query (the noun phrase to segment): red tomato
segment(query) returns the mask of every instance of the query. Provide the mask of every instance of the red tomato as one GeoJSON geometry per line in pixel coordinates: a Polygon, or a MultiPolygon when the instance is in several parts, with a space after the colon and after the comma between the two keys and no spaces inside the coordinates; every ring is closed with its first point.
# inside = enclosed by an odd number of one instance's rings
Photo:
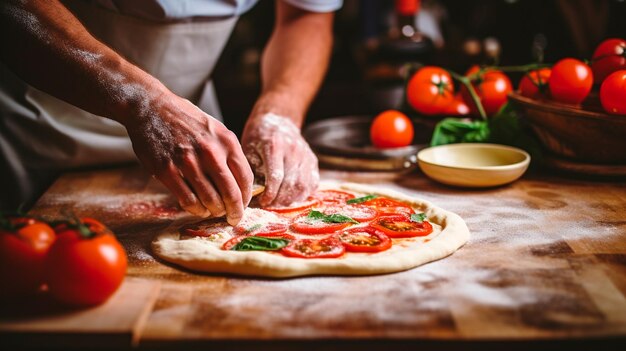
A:
{"type": "Polygon", "coordinates": [[[310,197],[304,201],[291,204],[290,206],[271,206],[262,209],[269,211],[280,213],[289,213],[301,211],[312,207],[318,204],[319,202],[317,199],[310,197]]]}
{"type": "Polygon", "coordinates": [[[303,214],[303,215],[296,217],[290,227],[294,231],[303,234],[310,234],[314,235],[323,234],[330,234],[345,228],[351,225],[353,223],[331,223],[325,222],[319,219],[314,219],[308,218],[308,214],[303,214]]]}
{"type": "Polygon", "coordinates": [[[96,220],[88,218],[82,218],[80,223],[67,223],[57,227],[57,239],[50,248],[46,260],[46,280],[50,292],[57,300],[69,305],[82,306],[96,305],[104,302],[116,291],[123,281],[126,272],[127,262],[125,251],[115,237],[106,227],[96,220]]]}
{"type": "Polygon", "coordinates": [[[231,227],[229,224],[224,222],[222,218],[210,218],[193,223],[184,225],[179,229],[179,233],[184,236],[190,236],[211,237],[211,236],[227,230],[231,227]]]}
{"type": "MultiPolygon", "coordinates": [[[[473,76],[472,84],[480,100],[487,115],[493,115],[498,112],[503,105],[507,102],[508,94],[513,91],[511,82],[507,76],[502,72],[497,70],[488,70],[479,74],[480,70],[480,66],[473,66],[467,71],[466,76],[473,76]]],[[[473,114],[477,114],[478,110],[468,90],[464,86],[461,90],[463,98],[470,108],[473,114]]]]}
{"type": "Polygon", "coordinates": [[[461,97],[457,98],[455,96],[455,99],[444,109],[443,114],[451,116],[464,116],[469,114],[470,113],[470,109],[469,107],[461,97]]]}
{"type": "Polygon", "coordinates": [[[550,76],[551,76],[551,68],[542,68],[542,69],[531,71],[524,75],[520,82],[518,89],[521,95],[533,99],[537,99],[543,97],[545,97],[548,90],[550,76]]]}
{"type": "Polygon", "coordinates": [[[345,249],[341,242],[334,236],[330,236],[322,239],[301,239],[292,241],[290,244],[281,250],[284,255],[292,257],[305,258],[334,258],[342,256],[345,252],[345,249]]]}
{"type": "Polygon", "coordinates": [[[358,227],[349,229],[348,229],[339,233],[338,237],[345,247],[348,252],[380,252],[391,248],[392,243],[388,236],[381,231],[371,227],[358,227]]]}
{"type": "Polygon", "coordinates": [[[622,39],[607,39],[600,44],[596,49],[593,56],[591,69],[592,68],[594,79],[595,83],[600,83],[613,72],[626,69],[626,40],[622,39]]]}
{"type": "Polygon", "coordinates": [[[356,197],[354,195],[347,192],[335,190],[319,190],[311,196],[318,199],[322,205],[335,204],[345,204],[345,202],[356,197]]]}
{"type": "Polygon", "coordinates": [[[396,13],[401,15],[404,16],[411,16],[415,15],[418,11],[420,7],[420,0],[396,0],[395,5],[396,13]]]}
{"type": "Polygon", "coordinates": [[[600,98],[602,105],[606,112],[618,115],[626,115],[626,70],[621,70],[612,73],[605,79],[601,86],[600,93],[600,98]]]}
{"type": "Polygon", "coordinates": [[[564,103],[571,104],[580,104],[588,95],[591,90],[593,83],[593,76],[590,68],[584,63],[578,60],[570,58],[566,58],[559,61],[553,66],[549,84],[549,89],[553,100],[564,103]]]}
{"type": "Polygon", "coordinates": [[[388,110],[381,113],[374,119],[370,129],[370,139],[373,145],[380,148],[392,148],[410,145],[413,139],[414,131],[412,122],[407,116],[400,112],[395,110],[388,110]]]}
{"type": "Polygon", "coordinates": [[[377,197],[377,198],[364,202],[363,205],[375,208],[378,211],[379,215],[385,215],[392,214],[390,215],[400,214],[409,215],[414,213],[414,210],[408,205],[402,202],[382,197],[377,197]]]}
{"type": "Polygon", "coordinates": [[[390,215],[388,216],[381,216],[371,224],[372,227],[380,230],[388,236],[392,238],[404,238],[420,236],[425,236],[431,233],[433,229],[431,224],[427,221],[419,222],[414,222],[410,220],[410,218],[404,215],[390,215]]]}
{"type": "Polygon", "coordinates": [[[22,217],[7,220],[0,230],[0,281],[2,285],[0,292],[1,297],[35,293],[44,282],[45,257],[56,236],[53,229],[47,224],[32,218],[22,217]]]}
{"type": "Polygon", "coordinates": [[[439,67],[429,66],[425,66],[417,71],[411,78],[407,86],[407,102],[418,112],[425,115],[436,115],[443,114],[454,99],[454,85],[450,74],[445,70],[439,67]]]}
{"type": "Polygon", "coordinates": [[[284,223],[264,223],[266,224],[252,225],[251,227],[243,228],[245,227],[236,226],[234,229],[235,234],[240,235],[256,235],[260,236],[269,235],[274,235],[286,232],[288,228],[288,225],[284,223]]]}
{"type": "Polygon", "coordinates": [[[236,236],[225,242],[222,246],[222,250],[230,250],[236,245],[240,242],[247,237],[253,236],[257,236],[271,238],[279,238],[286,239],[292,241],[296,239],[294,236],[286,233],[259,233],[261,234],[247,235],[242,235],[236,236]]]}
{"type": "Polygon", "coordinates": [[[367,206],[355,204],[356,205],[339,205],[331,206],[324,208],[322,212],[328,215],[336,213],[344,215],[349,217],[359,222],[363,222],[370,221],[377,217],[378,213],[376,209],[367,206]]]}

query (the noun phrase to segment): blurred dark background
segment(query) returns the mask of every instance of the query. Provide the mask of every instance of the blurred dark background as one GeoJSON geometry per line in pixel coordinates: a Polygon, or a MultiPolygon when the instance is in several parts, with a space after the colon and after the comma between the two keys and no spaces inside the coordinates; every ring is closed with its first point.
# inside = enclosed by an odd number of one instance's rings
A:
{"type": "MultiPolygon", "coordinates": [[[[477,0],[469,1],[431,0],[421,1],[417,16],[410,18],[402,17],[394,7],[394,0],[345,0],[343,8],[336,14],[334,48],[330,65],[325,81],[309,112],[307,122],[336,116],[365,114],[374,115],[384,109],[399,108],[403,100],[403,84],[408,64],[417,63],[438,65],[463,73],[471,64],[492,64],[513,65],[542,61],[550,63],[567,56],[583,59],[590,58],[596,45],[607,37],[626,37],[626,0],[477,0]],[[419,34],[419,44],[406,42],[404,27],[408,22],[419,34]]],[[[250,12],[242,16],[214,73],[214,77],[223,114],[229,127],[239,135],[260,90],[259,61],[264,46],[272,31],[274,12],[274,1],[262,1],[250,12]]],[[[415,38],[410,28],[409,37],[415,38]]]]}

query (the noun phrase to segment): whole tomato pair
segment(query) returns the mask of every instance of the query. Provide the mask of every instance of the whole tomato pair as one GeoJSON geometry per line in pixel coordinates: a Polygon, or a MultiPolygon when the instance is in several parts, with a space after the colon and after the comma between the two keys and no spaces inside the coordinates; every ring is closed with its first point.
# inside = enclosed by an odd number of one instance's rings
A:
{"type": "MultiPolygon", "coordinates": [[[[520,83],[519,90],[521,95],[535,99],[549,96],[556,101],[571,104],[579,104],[584,101],[591,91],[594,77],[590,68],[584,63],[574,59],[568,58],[560,61],[551,69],[547,68],[530,72],[524,76],[520,83]]],[[[607,113],[619,115],[626,115],[626,70],[616,70],[603,79],[599,93],[601,104],[607,113]]]]}
{"type": "MultiPolygon", "coordinates": [[[[471,112],[478,113],[478,107],[475,103],[470,93],[465,87],[461,88],[460,94],[455,95],[454,86],[450,73],[443,68],[432,66],[426,66],[417,71],[408,82],[407,89],[407,101],[416,111],[426,115],[466,115],[471,112]]],[[[494,115],[507,100],[507,96],[512,90],[511,82],[505,74],[497,70],[481,70],[478,66],[474,66],[465,74],[470,80],[479,100],[487,115],[494,115]]]]}
{"type": "Polygon", "coordinates": [[[10,297],[33,294],[40,290],[43,285],[47,285],[49,293],[57,300],[68,305],[81,306],[97,305],[107,300],[121,284],[126,273],[127,261],[125,251],[115,237],[102,223],[90,218],[61,222],[53,227],[45,222],[31,217],[17,217],[0,220],[0,279],[3,283],[0,293],[1,297],[10,297]]]}
{"type": "Polygon", "coordinates": [[[551,68],[543,68],[529,72],[524,76],[520,82],[519,87],[520,94],[526,97],[534,99],[550,97],[552,100],[563,103],[577,105],[586,99],[590,92],[593,84],[593,75],[590,67],[583,62],[572,58],[566,58],[559,61],[551,68]]]}
{"type": "Polygon", "coordinates": [[[550,97],[554,101],[570,104],[579,104],[585,100],[592,89],[594,82],[600,85],[600,100],[605,111],[611,114],[626,115],[626,40],[613,38],[604,41],[595,49],[591,63],[591,67],[582,61],[571,58],[566,58],[559,61],[552,67],[528,72],[522,79],[519,86],[519,90],[522,95],[533,99],[550,97]]]}

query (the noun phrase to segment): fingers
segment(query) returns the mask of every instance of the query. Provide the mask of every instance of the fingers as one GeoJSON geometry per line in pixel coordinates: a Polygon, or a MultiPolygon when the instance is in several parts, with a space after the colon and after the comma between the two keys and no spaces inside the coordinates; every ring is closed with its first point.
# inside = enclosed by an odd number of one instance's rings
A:
{"type": "Polygon", "coordinates": [[[188,154],[182,159],[180,167],[186,181],[190,184],[203,206],[210,211],[213,216],[218,217],[225,215],[225,206],[218,192],[207,178],[200,168],[197,158],[195,154],[188,154]]]}
{"type": "Polygon", "coordinates": [[[234,176],[239,188],[240,188],[244,207],[248,206],[252,197],[252,190],[254,179],[254,175],[250,166],[246,159],[243,155],[238,154],[234,156],[229,158],[227,162],[229,168],[234,176]]]}
{"type": "Polygon", "coordinates": [[[174,195],[178,199],[180,206],[188,212],[195,215],[205,217],[210,215],[206,208],[202,205],[198,199],[187,185],[181,176],[180,173],[173,163],[169,163],[164,169],[155,174],[155,177],[163,183],[174,195]]]}
{"type": "MultiPolygon", "coordinates": [[[[226,211],[227,222],[232,225],[236,225],[243,216],[244,208],[244,201],[241,189],[227,162],[227,157],[226,152],[219,153],[212,151],[210,146],[206,145],[201,149],[200,158],[202,163],[204,172],[209,175],[213,183],[217,188],[219,192],[226,211]]],[[[251,180],[247,188],[246,193],[251,192],[251,180]]],[[[228,153],[236,154],[237,148],[226,147],[235,150],[228,153]]],[[[234,142],[238,145],[235,137],[234,142]]],[[[244,183],[246,180],[242,180],[244,183]]]]}
{"type": "Polygon", "coordinates": [[[269,145],[264,148],[262,156],[264,160],[265,170],[265,190],[259,199],[260,204],[263,206],[267,206],[274,202],[283,181],[285,175],[284,164],[284,152],[286,151],[279,147],[275,147],[274,145],[269,145]]]}
{"type": "Polygon", "coordinates": [[[319,175],[316,157],[309,150],[305,149],[300,152],[305,154],[296,159],[298,163],[294,165],[285,165],[285,177],[275,200],[275,204],[286,205],[296,201],[303,201],[316,189],[319,181],[319,175]]]}
{"type": "Polygon", "coordinates": [[[287,150],[278,146],[263,151],[268,151],[263,157],[267,159],[266,180],[266,189],[260,200],[262,206],[270,205],[268,204],[286,206],[296,201],[302,201],[317,188],[319,181],[318,160],[305,142],[295,143],[296,147],[287,150]]]}

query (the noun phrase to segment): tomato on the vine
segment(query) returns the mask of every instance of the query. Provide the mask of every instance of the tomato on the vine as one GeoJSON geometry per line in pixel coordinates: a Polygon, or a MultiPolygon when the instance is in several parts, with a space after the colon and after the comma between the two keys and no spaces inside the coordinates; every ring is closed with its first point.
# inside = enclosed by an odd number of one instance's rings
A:
{"type": "Polygon", "coordinates": [[[450,104],[444,109],[443,114],[450,116],[464,116],[470,114],[470,109],[461,96],[454,98],[450,104]]]}
{"type": "Polygon", "coordinates": [[[22,294],[28,294],[36,292],[44,282],[45,257],[56,236],[53,229],[46,223],[30,217],[19,217],[15,218],[2,219],[0,227],[0,281],[2,285],[0,296],[14,296],[22,294]]]}
{"type": "MultiPolygon", "coordinates": [[[[511,82],[507,76],[501,71],[491,69],[482,71],[479,66],[472,66],[466,73],[466,77],[471,77],[472,84],[480,100],[487,115],[492,115],[498,112],[503,105],[507,102],[508,94],[513,90],[511,82]]],[[[478,108],[474,102],[469,91],[464,86],[461,90],[464,99],[474,114],[478,114],[478,108]]]]}
{"type": "Polygon", "coordinates": [[[607,113],[619,115],[626,115],[626,70],[619,70],[609,75],[604,81],[601,86],[600,93],[601,104],[607,113]]]}
{"type": "Polygon", "coordinates": [[[46,280],[51,294],[58,300],[69,305],[83,306],[96,305],[104,302],[116,291],[123,281],[126,272],[127,262],[125,251],[113,234],[99,221],[89,218],[83,218],[78,221],[66,222],[56,227],[57,238],[50,248],[46,260],[46,280]]]}
{"type": "Polygon", "coordinates": [[[427,66],[418,70],[410,79],[407,86],[407,102],[418,112],[425,115],[436,115],[443,114],[454,99],[454,85],[450,74],[441,67],[427,66]]]}
{"type": "Polygon", "coordinates": [[[551,68],[542,68],[540,69],[531,71],[524,75],[520,82],[518,89],[521,95],[533,99],[537,99],[542,97],[546,97],[548,90],[549,82],[551,74],[551,68]]]}
{"type": "Polygon", "coordinates": [[[593,55],[591,68],[592,68],[594,79],[595,83],[600,83],[612,73],[618,70],[622,70],[626,69],[626,40],[613,38],[614,39],[608,39],[602,42],[596,49],[593,55]]]}
{"type": "Polygon", "coordinates": [[[560,102],[570,104],[580,104],[588,95],[591,90],[593,83],[593,75],[590,68],[584,62],[571,58],[566,58],[559,61],[553,66],[549,84],[549,89],[553,100],[560,102]]]}
{"type": "Polygon", "coordinates": [[[379,114],[374,120],[370,128],[370,138],[373,145],[380,148],[387,148],[402,147],[411,144],[414,135],[414,131],[412,121],[404,114],[395,110],[388,110],[379,114]]]}

